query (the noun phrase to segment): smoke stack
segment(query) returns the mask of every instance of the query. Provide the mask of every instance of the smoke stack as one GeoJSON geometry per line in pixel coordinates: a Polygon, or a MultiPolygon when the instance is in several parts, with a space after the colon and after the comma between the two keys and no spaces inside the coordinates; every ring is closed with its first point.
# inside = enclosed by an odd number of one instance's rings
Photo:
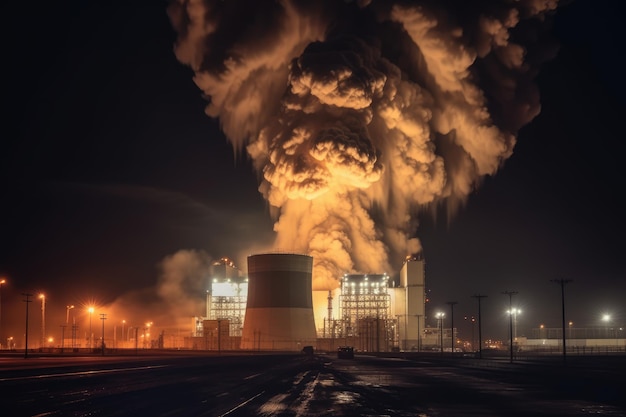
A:
{"type": "Polygon", "coordinates": [[[316,340],[315,324],[312,303],[312,276],[313,258],[307,255],[278,253],[252,255],[248,257],[248,296],[241,345],[241,349],[254,350],[284,350],[297,351],[306,345],[314,345],[316,340]]]}

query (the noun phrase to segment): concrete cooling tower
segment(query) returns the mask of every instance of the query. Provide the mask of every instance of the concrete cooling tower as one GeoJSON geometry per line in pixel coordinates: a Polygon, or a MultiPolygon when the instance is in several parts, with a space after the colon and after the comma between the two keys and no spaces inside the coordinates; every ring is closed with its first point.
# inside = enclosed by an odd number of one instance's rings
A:
{"type": "Polygon", "coordinates": [[[241,343],[241,348],[249,350],[281,350],[298,351],[307,345],[315,345],[316,337],[312,299],[312,272],[313,258],[307,255],[280,253],[269,253],[248,256],[248,297],[241,343]]]}

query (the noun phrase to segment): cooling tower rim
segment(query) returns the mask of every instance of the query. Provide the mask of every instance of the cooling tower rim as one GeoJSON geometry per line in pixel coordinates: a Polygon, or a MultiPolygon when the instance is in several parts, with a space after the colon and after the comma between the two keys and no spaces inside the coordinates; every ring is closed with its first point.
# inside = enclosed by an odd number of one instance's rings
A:
{"type": "Polygon", "coordinates": [[[299,274],[306,274],[302,276],[303,280],[307,274],[310,282],[313,263],[313,257],[305,254],[283,253],[265,253],[249,256],[248,259],[248,275],[251,279],[254,273],[269,272],[277,272],[299,274]]]}
{"type": "Polygon", "coordinates": [[[293,256],[300,256],[304,257],[313,258],[312,256],[304,253],[293,252],[277,250],[273,251],[258,253],[248,255],[248,258],[258,256],[278,255],[293,256]]]}

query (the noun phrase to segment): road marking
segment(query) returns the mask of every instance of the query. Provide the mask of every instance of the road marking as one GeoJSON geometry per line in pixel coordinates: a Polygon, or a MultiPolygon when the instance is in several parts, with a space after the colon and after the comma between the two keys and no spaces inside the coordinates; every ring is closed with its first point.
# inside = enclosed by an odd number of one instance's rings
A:
{"type": "Polygon", "coordinates": [[[40,375],[28,376],[5,378],[0,378],[0,382],[20,380],[39,379],[60,377],[82,375],[101,374],[106,373],[110,373],[140,370],[153,369],[167,367],[170,365],[157,365],[155,366],[148,366],[129,368],[108,369],[104,370],[97,370],[76,372],[72,372],[52,374],[40,375]]]}
{"type": "Polygon", "coordinates": [[[230,414],[236,410],[242,407],[248,403],[252,401],[264,393],[264,391],[263,391],[258,394],[241,403],[235,407],[220,415],[218,416],[221,417],[222,417],[230,414]]]}

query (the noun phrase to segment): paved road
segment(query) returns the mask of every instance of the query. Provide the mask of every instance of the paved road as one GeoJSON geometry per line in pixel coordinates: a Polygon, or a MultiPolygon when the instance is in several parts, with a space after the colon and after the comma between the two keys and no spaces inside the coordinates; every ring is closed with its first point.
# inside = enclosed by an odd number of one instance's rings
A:
{"type": "Polygon", "coordinates": [[[291,354],[245,355],[196,355],[162,355],[115,357],[76,357],[68,358],[34,357],[24,359],[0,357],[0,397],[3,410],[13,410],[11,416],[373,416],[465,417],[470,416],[626,416],[626,408],[624,376],[626,357],[571,361],[566,368],[558,360],[509,364],[505,361],[468,360],[419,357],[409,360],[398,358],[377,358],[358,355],[352,360],[322,354],[312,358],[291,354]]]}

